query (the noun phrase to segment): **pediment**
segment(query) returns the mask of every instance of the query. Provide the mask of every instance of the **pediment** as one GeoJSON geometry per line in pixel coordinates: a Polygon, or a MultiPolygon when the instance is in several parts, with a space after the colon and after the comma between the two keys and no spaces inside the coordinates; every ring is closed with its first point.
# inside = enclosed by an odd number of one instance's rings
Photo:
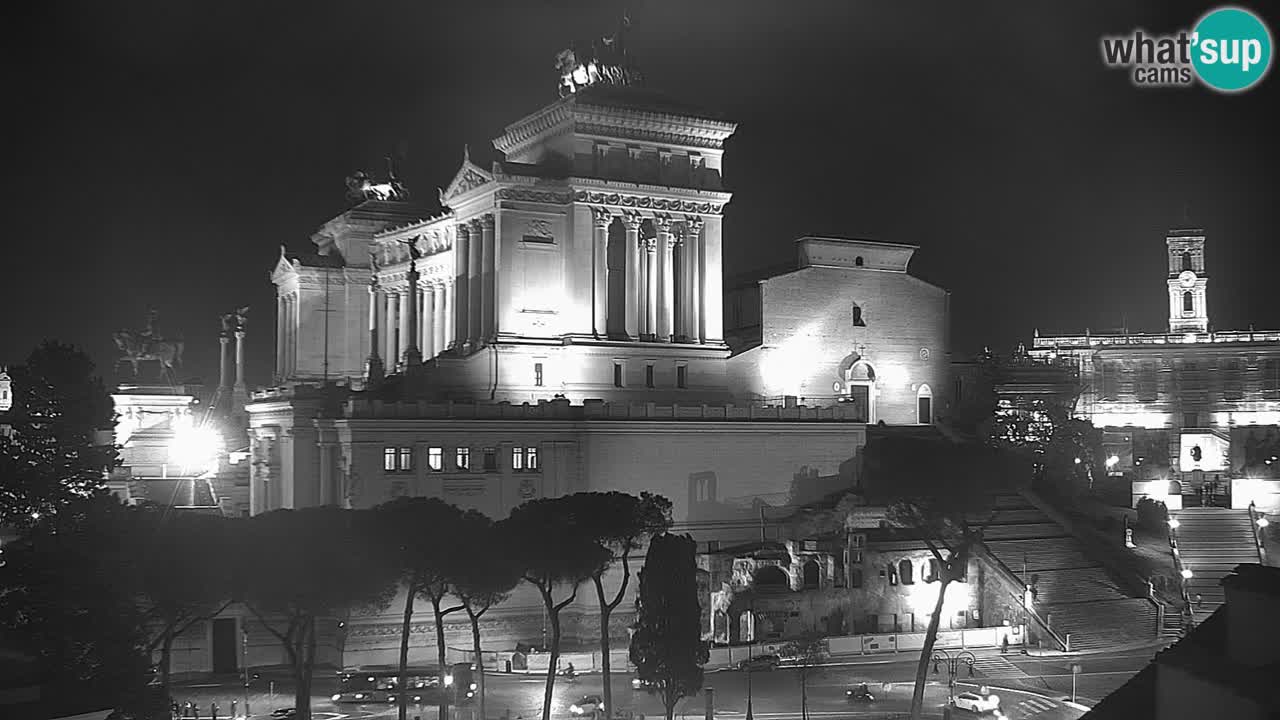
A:
{"type": "Polygon", "coordinates": [[[445,205],[450,200],[483,185],[494,181],[494,176],[466,158],[451,182],[441,194],[441,200],[445,205]]]}
{"type": "Polygon", "coordinates": [[[285,249],[282,245],[280,256],[271,274],[271,278],[274,284],[279,284],[286,279],[297,276],[297,270],[295,265],[286,255],[285,249]]]}

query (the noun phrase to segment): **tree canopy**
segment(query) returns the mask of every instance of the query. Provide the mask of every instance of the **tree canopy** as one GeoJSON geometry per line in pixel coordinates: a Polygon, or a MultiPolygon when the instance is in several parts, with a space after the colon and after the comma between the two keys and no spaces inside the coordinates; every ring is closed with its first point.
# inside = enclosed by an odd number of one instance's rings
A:
{"type": "Polygon", "coordinates": [[[696,544],[691,537],[663,534],[651,540],[644,567],[640,572],[636,628],[630,644],[630,657],[640,680],[654,683],[662,696],[667,719],[672,720],[675,706],[680,699],[696,695],[702,689],[703,665],[709,660],[709,644],[701,639],[701,609],[698,592],[696,554],[696,544]]]}

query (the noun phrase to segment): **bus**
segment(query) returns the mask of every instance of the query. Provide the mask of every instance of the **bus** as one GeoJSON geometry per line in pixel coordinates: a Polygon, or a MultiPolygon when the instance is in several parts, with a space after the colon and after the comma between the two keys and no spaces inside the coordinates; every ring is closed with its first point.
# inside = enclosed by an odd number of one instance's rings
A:
{"type": "MultiPolygon", "coordinates": [[[[437,705],[443,703],[463,704],[473,699],[478,691],[474,676],[475,666],[467,662],[452,665],[447,672],[441,673],[437,667],[417,667],[411,666],[406,669],[406,692],[412,704],[437,705]]],[[[393,704],[399,701],[399,669],[385,666],[367,666],[346,669],[339,672],[339,689],[330,699],[336,703],[378,704],[382,703],[393,704]]]]}

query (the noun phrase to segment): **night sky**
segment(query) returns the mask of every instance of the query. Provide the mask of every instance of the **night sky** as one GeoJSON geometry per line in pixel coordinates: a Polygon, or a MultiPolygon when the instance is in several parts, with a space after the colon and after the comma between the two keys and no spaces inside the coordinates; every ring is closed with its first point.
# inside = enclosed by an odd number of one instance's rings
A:
{"type": "MultiPolygon", "coordinates": [[[[1210,316],[1217,328],[1280,328],[1275,279],[1280,234],[1277,72],[1251,91],[1230,97],[1203,89],[1140,90],[1101,62],[1099,36],[1188,29],[1213,3],[963,3],[723,0],[632,0],[630,47],[650,86],[721,112],[740,126],[725,150],[725,182],[735,194],[724,224],[728,276],[787,261],[800,234],[831,234],[919,244],[912,271],[953,291],[953,351],[1007,350],[1034,330],[1163,329],[1166,315],[1163,232],[1189,222],[1208,230],[1210,316]]],[[[381,172],[383,155],[395,154],[408,187],[428,200],[453,177],[466,143],[480,159],[504,126],[556,99],[555,52],[613,31],[624,6],[620,1],[403,2],[10,2],[6,7],[7,156],[0,362],[19,362],[44,337],[87,349],[110,379],[113,329],[141,327],[146,306],[161,309],[161,328],[187,339],[187,373],[216,384],[218,314],[250,304],[250,384],[269,383],[274,339],[274,290],[268,278],[282,243],[301,251],[318,225],[345,209],[344,178],[356,168],[381,172]]],[[[1246,2],[1262,14],[1276,35],[1280,14],[1246,2]]]]}

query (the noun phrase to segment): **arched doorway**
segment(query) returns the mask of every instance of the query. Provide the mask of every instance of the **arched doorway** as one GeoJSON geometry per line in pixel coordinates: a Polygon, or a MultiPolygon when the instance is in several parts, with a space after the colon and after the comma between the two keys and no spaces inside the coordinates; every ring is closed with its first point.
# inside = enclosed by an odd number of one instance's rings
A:
{"type": "Polygon", "coordinates": [[[821,573],[819,564],[815,559],[811,559],[803,565],[803,585],[804,589],[819,589],[821,573]]]}
{"type": "Polygon", "coordinates": [[[844,375],[847,398],[860,412],[866,422],[872,423],[876,422],[875,401],[875,392],[876,372],[874,367],[864,359],[859,358],[846,369],[844,375]]]}
{"type": "Polygon", "coordinates": [[[769,565],[757,569],[753,577],[753,583],[755,587],[761,590],[784,590],[789,589],[790,585],[787,574],[780,568],[773,565],[769,565]]]}
{"type": "Polygon", "coordinates": [[[1171,480],[1168,484],[1168,495],[1173,496],[1182,496],[1182,484],[1176,480],[1171,480]]]}
{"type": "Polygon", "coordinates": [[[932,392],[929,384],[921,384],[917,391],[917,423],[927,425],[932,424],[932,392]]]}

